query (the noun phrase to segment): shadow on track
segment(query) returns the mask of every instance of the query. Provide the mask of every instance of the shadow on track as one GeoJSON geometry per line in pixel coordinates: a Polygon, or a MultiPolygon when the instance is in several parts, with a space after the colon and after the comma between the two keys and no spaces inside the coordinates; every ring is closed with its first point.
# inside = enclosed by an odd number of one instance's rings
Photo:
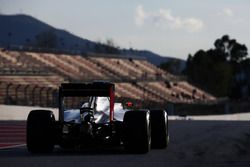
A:
{"type": "Polygon", "coordinates": [[[92,156],[101,155],[123,155],[130,154],[123,149],[121,148],[104,148],[86,149],[77,150],[73,149],[67,149],[55,148],[55,150],[51,153],[29,153],[25,145],[24,147],[12,148],[8,149],[4,149],[0,150],[0,158],[5,157],[35,157],[58,156],[72,156],[87,155],[89,156],[94,155],[92,156]]]}

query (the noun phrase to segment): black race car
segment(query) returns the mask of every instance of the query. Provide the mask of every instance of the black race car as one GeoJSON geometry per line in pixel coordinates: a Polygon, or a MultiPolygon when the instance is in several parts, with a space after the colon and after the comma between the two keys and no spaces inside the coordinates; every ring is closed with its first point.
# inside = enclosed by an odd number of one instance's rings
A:
{"type": "Polygon", "coordinates": [[[56,122],[53,112],[48,110],[33,110],[29,113],[27,121],[27,147],[29,152],[33,153],[52,152],[55,145],[58,145],[63,148],[72,149],[90,148],[98,146],[105,146],[109,147],[118,146],[130,152],[139,153],[146,153],[152,148],[163,148],[167,147],[169,139],[168,126],[168,118],[166,110],[152,110],[150,111],[145,109],[135,110],[126,110],[121,107],[117,109],[115,101],[115,84],[108,82],[93,82],[91,83],[68,83],[62,84],[59,88],[59,118],[56,122]]]}

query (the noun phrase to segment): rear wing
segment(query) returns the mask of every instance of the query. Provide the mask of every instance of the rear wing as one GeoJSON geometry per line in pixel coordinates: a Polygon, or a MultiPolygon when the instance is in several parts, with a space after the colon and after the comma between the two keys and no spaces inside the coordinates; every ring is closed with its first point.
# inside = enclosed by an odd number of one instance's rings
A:
{"type": "Polygon", "coordinates": [[[62,83],[59,89],[59,96],[63,96],[61,97],[67,96],[71,96],[75,97],[80,96],[100,96],[109,97],[110,95],[110,89],[114,90],[115,87],[113,83],[107,82],[95,82],[91,83],[62,83]]]}
{"type": "Polygon", "coordinates": [[[115,86],[113,83],[109,82],[93,82],[89,83],[62,83],[60,87],[59,88],[59,120],[62,121],[64,120],[64,113],[62,110],[62,101],[63,97],[67,97],[69,96],[73,97],[90,96],[96,97],[100,96],[105,97],[109,97],[110,99],[110,122],[113,121],[114,113],[114,104],[115,98],[114,100],[115,94],[114,95],[115,90],[115,86]]]}

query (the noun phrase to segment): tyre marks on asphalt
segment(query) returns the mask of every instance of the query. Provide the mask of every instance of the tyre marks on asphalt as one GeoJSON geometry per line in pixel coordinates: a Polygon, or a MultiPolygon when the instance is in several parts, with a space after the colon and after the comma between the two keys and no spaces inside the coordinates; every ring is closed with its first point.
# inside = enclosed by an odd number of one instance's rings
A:
{"type": "Polygon", "coordinates": [[[24,146],[26,142],[26,122],[24,121],[0,121],[0,149],[4,149],[13,148],[17,147],[24,146]]]}

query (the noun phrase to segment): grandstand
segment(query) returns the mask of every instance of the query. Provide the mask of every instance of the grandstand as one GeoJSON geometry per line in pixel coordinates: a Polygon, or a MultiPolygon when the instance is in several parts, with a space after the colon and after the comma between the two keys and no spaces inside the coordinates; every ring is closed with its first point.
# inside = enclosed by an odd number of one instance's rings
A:
{"type": "Polygon", "coordinates": [[[186,81],[179,80],[174,76],[158,68],[144,59],[140,58],[91,54],[81,55],[72,55],[48,53],[41,53],[21,51],[12,51],[1,49],[0,54],[0,104],[34,105],[38,106],[51,107],[57,105],[57,94],[58,86],[63,82],[83,82],[97,80],[104,80],[116,83],[116,96],[121,99],[123,98],[140,101],[146,101],[164,104],[169,102],[176,103],[187,103],[206,102],[215,100],[215,98],[207,93],[193,86],[186,81]]]}

